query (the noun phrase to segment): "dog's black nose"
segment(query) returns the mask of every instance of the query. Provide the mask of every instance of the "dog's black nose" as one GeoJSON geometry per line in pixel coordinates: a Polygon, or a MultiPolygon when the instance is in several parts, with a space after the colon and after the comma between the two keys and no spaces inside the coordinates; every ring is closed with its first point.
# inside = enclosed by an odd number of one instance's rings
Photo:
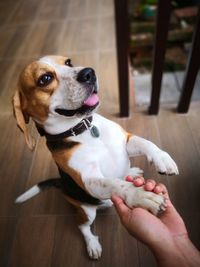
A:
{"type": "Polygon", "coordinates": [[[91,68],[86,68],[82,69],[78,74],[77,77],[77,81],[81,83],[85,83],[92,84],[96,82],[96,78],[95,71],[91,68]]]}

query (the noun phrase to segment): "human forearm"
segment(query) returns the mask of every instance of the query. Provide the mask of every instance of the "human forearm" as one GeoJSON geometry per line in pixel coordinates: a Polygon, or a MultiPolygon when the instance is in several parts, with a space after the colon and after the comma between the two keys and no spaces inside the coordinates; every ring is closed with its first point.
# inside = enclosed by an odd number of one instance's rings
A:
{"type": "Polygon", "coordinates": [[[168,244],[163,244],[156,247],[152,248],[152,250],[155,256],[159,267],[199,267],[200,265],[200,254],[198,250],[196,249],[187,236],[179,236],[174,239],[170,245],[168,244]]]}
{"type": "Polygon", "coordinates": [[[113,197],[112,199],[123,224],[130,234],[148,246],[155,256],[159,267],[200,267],[200,253],[189,240],[186,227],[183,220],[172,204],[169,198],[166,187],[161,184],[157,184],[152,180],[148,180],[144,186],[144,178],[140,177],[139,178],[130,180],[130,176],[128,180],[137,186],[143,185],[145,190],[149,190],[158,194],[162,193],[168,199],[167,204],[168,206],[165,212],[156,217],[144,209],[139,208],[129,209],[120,197],[113,197]]]}
{"type": "Polygon", "coordinates": [[[192,243],[188,237],[189,236],[186,236],[182,237],[176,238],[176,245],[179,250],[180,251],[182,256],[187,264],[187,266],[195,267],[199,267],[200,265],[200,253],[197,249],[192,243]]]}

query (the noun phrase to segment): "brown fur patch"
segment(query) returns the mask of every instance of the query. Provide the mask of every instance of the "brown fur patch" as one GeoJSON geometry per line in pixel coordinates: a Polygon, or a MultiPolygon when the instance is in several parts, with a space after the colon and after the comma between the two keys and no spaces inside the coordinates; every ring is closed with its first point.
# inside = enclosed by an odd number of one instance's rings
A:
{"type": "MultiPolygon", "coordinates": [[[[76,142],[77,143],[73,146],[70,147],[72,148],[61,150],[56,150],[52,151],[52,155],[55,161],[62,170],[69,174],[80,187],[85,190],[85,189],[81,176],[81,174],[77,171],[68,166],[69,161],[77,148],[81,145],[80,143],[76,142]]],[[[68,141],[68,142],[72,142],[69,138],[68,141]]]]}
{"type": "Polygon", "coordinates": [[[53,93],[57,88],[59,84],[54,68],[53,68],[47,64],[37,61],[35,61],[27,66],[23,71],[20,76],[18,85],[20,92],[23,97],[23,112],[26,112],[30,116],[39,120],[40,121],[44,121],[47,119],[51,97],[53,93]],[[46,73],[50,73],[53,75],[53,79],[51,83],[44,87],[40,87],[37,85],[39,77],[46,73]]]}
{"type": "Polygon", "coordinates": [[[80,207],[77,209],[78,213],[78,221],[79,225],[85,224],[85,223],[89,221],[89,219],[83,208],[80,207]]]}
{"type": "Polygon", "coordinates": [[[119,126],[121,129],[126,139],[126,143],[128,143],[130,138],[134,135],[126,131],[119,125],[119,126]]]}
{"type": "Polygon", "coordinates": [[[35,141],[30,134],[28,129],[26,125],[26,122],[27,124],[29,119],[23,112],[23,108],[22,110],[23,102],[23,101],[20,94],[19,90],[17,90],[14,95],[13,100],[13,107],[14,115],[17,121],[17,124],[20,129],[24,134],[26,142],[28,146],[31,150],[33,150],[35,146],[35,141]]]}
{"type": "Polygon", "coordinates": [[[133,135],[133,134],[127,132],[126,135],[127,133],[127,143],[128,143],[130,139],[133,135]]]}
{"type": "Polygon", "coordinates": [[[64,194],[64,198],[71,204],[77,208],[79,208],[81,206],[81,202],[70,197],[64,194]]]}

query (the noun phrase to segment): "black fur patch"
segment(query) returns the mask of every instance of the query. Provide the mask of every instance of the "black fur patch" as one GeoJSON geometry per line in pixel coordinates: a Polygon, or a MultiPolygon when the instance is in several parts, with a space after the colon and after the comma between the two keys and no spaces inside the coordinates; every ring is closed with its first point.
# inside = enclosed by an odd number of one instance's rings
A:
{"type": "Polygon", "coordinates": [[[46,180],[39,183],[38,184],[39,187],[41,191],[48,189],[52,187],[57,187],[55,188],[61,189],[62,187],[62,183],[60,178],[53,178],[46,180]]]}
{"type": "Polygon", "coordinates": [[[61,140],[47,140],[46,145],[47,143],[47,146],[51,152],[57,150],[59,150],[70,149],[79,144],[80,144],[79,142],[69,141],[66,140],[66,141],[63,139],[59,139],[61,140]]]}
{"type": "Polygon", "coordinates": [[[102,202],[98,199],[93,197],[86,192],[80,187],[76,183],[72,178],[72,177],[63,171],[58,167],[58,168],[61,178],[54,178],[43,181],[39,183],[38,184],[38,185],[41,190],[42,191],[48,189],[52,187],[55,187],[60,190],[66,195],[70,197],[75,200],[85,203],[93,205],[100,205],[101,203],[102,202]]]}
{"type": "Polygon", "coordinates": [[[63,192],[63,193],[76,200],[81,202],[93,205],[100,205],[101,203],[102,202],[98,199],[93,197],[86,192],[78,185],[76,183],[69,174],[66,173],[58,167],[59,172],[61,177],[61,188],[63,192]]]}

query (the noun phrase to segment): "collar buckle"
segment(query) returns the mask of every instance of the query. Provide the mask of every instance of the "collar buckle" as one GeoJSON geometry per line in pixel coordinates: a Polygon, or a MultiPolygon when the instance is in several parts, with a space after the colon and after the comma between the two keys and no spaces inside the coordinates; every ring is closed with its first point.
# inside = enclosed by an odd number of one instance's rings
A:
{"type": "Polygon", "coordinates": [[[76,136],[75,131],[74,133],[73,128],[70,129],[72,136],[76,136]]]}
{"type": "Polygon", "coordinates": [[[91,128],[91,124],[89,120],[88,119],[85,119],[84,118],[83,123],[85,126],[87,130],[91,128]]]}

